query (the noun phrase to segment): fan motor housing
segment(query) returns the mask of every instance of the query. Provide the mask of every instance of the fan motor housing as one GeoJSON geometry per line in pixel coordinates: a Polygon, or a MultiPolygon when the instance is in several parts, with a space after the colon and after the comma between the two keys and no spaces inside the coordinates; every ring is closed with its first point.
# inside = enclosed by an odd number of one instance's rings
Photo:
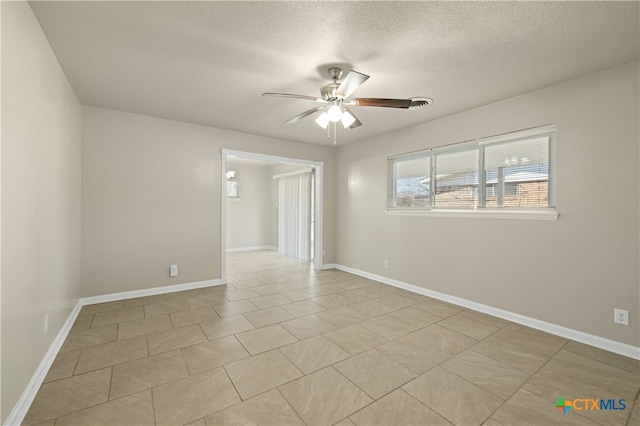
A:
{"type": "Polygon", "coordinates": [[[334,82],[335,83],[330,83],[320,88],[321,98],[327,101],[330,101],[338,99],[337,94],[337,89],[339,86],[339,84],[334,82]]]}

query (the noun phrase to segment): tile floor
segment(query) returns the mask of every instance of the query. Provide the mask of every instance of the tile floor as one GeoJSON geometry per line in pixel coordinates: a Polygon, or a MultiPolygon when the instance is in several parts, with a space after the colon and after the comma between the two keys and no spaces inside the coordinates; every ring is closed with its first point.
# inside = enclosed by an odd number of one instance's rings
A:
{"type": "Polygon", "coordinates": [[[308,265],[268,251],[228,254],[229,285],[84,306],[25,418],[25,424],[198,425],[244,424],[273,425],[410,425],[525,425],[567,424],[640,425],[640,362],[466,309],[336,270],[314,271],[308,265]],[[559,397],[626,400],[626,410],[570,411],[566,414],[554,407],[559,397]]]}

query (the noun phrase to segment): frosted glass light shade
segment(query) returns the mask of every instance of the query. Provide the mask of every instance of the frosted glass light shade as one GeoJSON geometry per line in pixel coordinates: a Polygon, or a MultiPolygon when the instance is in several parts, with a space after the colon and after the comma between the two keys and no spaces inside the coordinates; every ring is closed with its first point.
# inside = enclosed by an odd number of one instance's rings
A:
{"type": "Polygon", "coordinates": [[[329,121],[334,122],[340,121],[340,120],[342,116],[342,111],[339,105],[333,105],[328,109],[327,114],[329,121]]]}
{"type": "Polygon", "coordinates": [[[325,112],[323,112],[320,116],[315,119],[315,121],[318,125],[324,129],[326,129],[329,123],[329,119],[327,113],[325,112]]]}
{"type": "Polygon", "coordinates": [[[355,121],[355,117],[348,111],[345,110],[342,114],[341,120],[342,124],[345,129],[352,125],[355,121]]]}

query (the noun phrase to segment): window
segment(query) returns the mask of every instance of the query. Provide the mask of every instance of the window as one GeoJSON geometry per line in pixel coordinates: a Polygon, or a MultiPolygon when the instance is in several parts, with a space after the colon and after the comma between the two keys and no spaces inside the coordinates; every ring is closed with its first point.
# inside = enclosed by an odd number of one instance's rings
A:
{"type": "Polygon", "coordinates": [[[550,208],[555,206],[555,151],[556,131],[555,126],[546,126],[447,146],[389,158],[389,198],[388,209],[393,210],[430,210],[445,209],[462,210],[469,209],[502,210],[550,208]]]}
{"type": "Polygon", "coordinates": [[[427,208],[430,206],[431,188],[429,181],[431,166],[431,155],[428,151],[404,156],[391,160],[390,169],[394,180],[390,186],[390,203],[392,207],[399,208],[427,208]]]}

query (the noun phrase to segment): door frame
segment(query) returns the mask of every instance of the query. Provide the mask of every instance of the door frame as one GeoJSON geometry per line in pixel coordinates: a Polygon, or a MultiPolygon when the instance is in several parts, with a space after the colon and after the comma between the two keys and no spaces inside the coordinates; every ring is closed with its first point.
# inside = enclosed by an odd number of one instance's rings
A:
{"type": "Polygon", "coordinates": [[[221,180],[220,190],[221,200],[221,245],[220,250],[221,255],[220,259],[221,263],[221,283],[227,283],[226,258],[227,260],[227,205],[226,186],[227,160],[230,156],[248,159],[306,166],[312,166],[315,170],[315,204],[314,213],[315,217],[314,228],[314,256],[313,263],[315,270],[323,270],[323,201],[323,162],[249,152],[226,149],[221,149],[221,172],[220,176],[221,180]]]}

